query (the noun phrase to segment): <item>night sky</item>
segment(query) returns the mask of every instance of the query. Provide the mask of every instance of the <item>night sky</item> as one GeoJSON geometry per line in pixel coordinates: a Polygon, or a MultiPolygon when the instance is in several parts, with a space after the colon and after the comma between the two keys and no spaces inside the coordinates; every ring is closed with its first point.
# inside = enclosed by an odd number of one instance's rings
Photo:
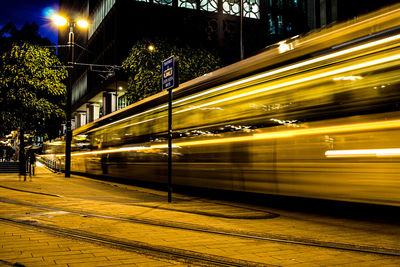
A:
{"type": "Polygon", "coordinates": [[[17,28],[20,28],[26,22],[35,22],[39,27],[39,33],[42,37],[46,37],[52,41],[53,43],[57,43],[57,29],[50,23],[48,18],[45,17],[50,13],[50,9],[58,10],[58,0],[13,0],[9,1],[7,0],[2,0],[0,10],[0,28],[10,21],[12,21],[17,28]]]}

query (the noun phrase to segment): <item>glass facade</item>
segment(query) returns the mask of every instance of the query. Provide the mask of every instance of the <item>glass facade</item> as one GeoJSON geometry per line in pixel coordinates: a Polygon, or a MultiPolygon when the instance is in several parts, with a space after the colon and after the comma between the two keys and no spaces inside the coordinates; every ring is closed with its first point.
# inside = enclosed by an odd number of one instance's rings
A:
{"type": "Polygon", "coordinates": [[[306,11],[306,0],[268,0],[268,7],[269,33],[273,35],[288,35],[292,32],[307,32],[308,30],[306,11]]]}
{"type": "MultiPolygon", "coordinates": [[[[199,10],[204,11],[216,13],[218,12],[218,1],[222,1],[222,13],[225,14],[237,16],[240,16],[240,0],[199,0],[199,10]]],[[[102,0],[99,4],[94,10],[91,15],[91,23],[89,27],[88,34],[89,39],[94,33],[108,13],[115,4],[116,0],[102,0]]],[[[243,16],[249,18],[260,19],[260,0],[243,0],[243,16]]],[[[197,5],[196,0],[177,0],[178,7],[192,9],[197,9],[197,5]]],[[[173,6],[173,0],[153,0],[153,3],[162,5],[173,6]]],[[[280,6],[283,0],[270,0],[271,5],[274,1],[274,4],[280,6]]],[[[151,0],[135,0],[138,2],[145,2],[149,3],[151,0]]],[[[296,6],[297,4],[297,0],[291,0],[296,6]]]]}
{"type": "Polygon", "coordinates": [[[118,110],[123,108],[129,105],[130,104],[126,96],[127,95],[123,95],[119,97],[118,98],[118,106],[117,108],[118,110]]]}
{"type": "Polygon", "coordinates": [[[87,72],[86,72],[73,84],[72,89],[72,104],[76,103],[76,102],[86,94],[87,90],[88,79],[87,78],[87,72]]]}
{"type": "Polygon", "coordinates": [[[172,6],[173,2],[173,0],[153,0],[155,4],[159,4],[164,5],[172,6]]]}
{"type": "Polygon", "coordinates": [[[233,15],[238,16],[240,15],[240,0],[223,0],[222,9],[223,7],[223,14],[233,15]]]}
{"type": "Polygon", "coordinates": [[[114,5],[116,0],[102,0],[99,4],[94,10],[90,17],[91,17],[91,23],[89,27],[88,34],[88,36],[89,40],[94,33],[113,6],[114,5]]]}
{"type": "MultiPolygon", "coordinates": [[[[243,0],[243,17],[258,19],[260,18],[260,1],[258,0],[243,0]]],[[[223,14],[233,15],[236,16],[240,16],[240,0],[223,0],[222,9],[223,7],[223,14]]]]}
{"type": "Polygon", "coordinates": [[[214,13],[218,12],[218,0],[200,0],[200,10],[203,11],[214,12],[214,13]]]}
{"type": "Polygon", "coordinates": [[[178,0],[178,6],[181,7],[191,9],[195,9],[197,8],[196,1],[194,0],[178,0]]]}
{"type": "Polygon", "coordinates": [[[244,0],[243,5],[243,9],[244,13],[243,16],[246,17],[250,18],[259,19],[260,17],[260,0],[244,0]]]}

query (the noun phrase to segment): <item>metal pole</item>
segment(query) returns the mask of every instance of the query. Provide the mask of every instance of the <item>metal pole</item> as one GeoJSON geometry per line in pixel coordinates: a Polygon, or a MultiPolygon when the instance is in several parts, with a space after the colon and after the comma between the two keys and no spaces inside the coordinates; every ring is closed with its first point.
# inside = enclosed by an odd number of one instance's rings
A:
{"type": "Polygon", "coordinates": [[[168,89],[168,202],[171,203],[172,199],[172,88],[168,89]]]}
{"type": "Polygon", "coordinates": [[[65,145],[66,143],[65,152],[65,176],[66,178],[70,177],[71,161],[71,143],[72,139],[71,118],[71,113],[72,91],[72,77],[74,65],[74,23],[70,23],[69,41],[68,42],[72,60],[71,62],[72,66],[70,70],[69,77],[69,85],[67,88],[67,93],[66,116],[66,140],[65,145]]]}
{"type": "Polygon", "coordinates": [[[244,58],[243,41],[243,0],[241,0],[240,3],[240,59],[243,60],[244,58]]]}

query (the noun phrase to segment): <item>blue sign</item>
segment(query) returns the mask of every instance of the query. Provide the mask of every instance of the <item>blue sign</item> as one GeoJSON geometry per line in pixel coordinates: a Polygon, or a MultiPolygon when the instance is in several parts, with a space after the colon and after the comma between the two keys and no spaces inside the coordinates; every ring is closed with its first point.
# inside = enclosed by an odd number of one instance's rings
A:
{"type": "Polygon", "coordinates": [[[174,76],[175,72],[174,65],[175,60],[174,56],[171,56],[171,57],[167,59],[162,62],[162,89],[164,90],[174,87],[174,76]]]}

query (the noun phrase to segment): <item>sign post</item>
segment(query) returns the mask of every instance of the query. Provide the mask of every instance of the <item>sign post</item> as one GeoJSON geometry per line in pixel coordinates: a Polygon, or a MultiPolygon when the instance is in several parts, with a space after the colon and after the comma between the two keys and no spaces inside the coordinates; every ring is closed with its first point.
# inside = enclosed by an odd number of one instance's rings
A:
{"type": "Polygon", "coordinates": [[[162,62],[162,90],[168,90],[168,202],[171,203],[172,199],[172,136],[172,89],[177,88],[178,86],[178,58],[173,56],[170,57],[162,62]]]}

